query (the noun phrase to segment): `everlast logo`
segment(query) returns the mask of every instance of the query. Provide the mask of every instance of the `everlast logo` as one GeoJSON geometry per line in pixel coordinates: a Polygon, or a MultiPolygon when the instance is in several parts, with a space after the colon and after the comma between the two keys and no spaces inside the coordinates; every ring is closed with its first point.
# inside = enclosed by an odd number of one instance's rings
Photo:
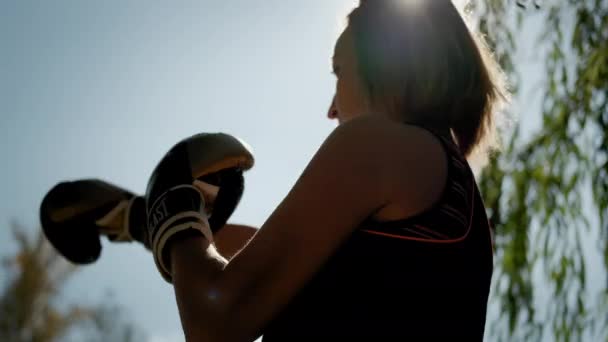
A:
{"type": "Polygon", "coordinates": [[[150,233],[154,232],[157,228],[160,223],[166,220],[169,214],[165,201],[167,197],[162,197],[164,198],[159,199],[155,206],[151,208],[151,210],[148,216],[148,226],[150,233]]]}

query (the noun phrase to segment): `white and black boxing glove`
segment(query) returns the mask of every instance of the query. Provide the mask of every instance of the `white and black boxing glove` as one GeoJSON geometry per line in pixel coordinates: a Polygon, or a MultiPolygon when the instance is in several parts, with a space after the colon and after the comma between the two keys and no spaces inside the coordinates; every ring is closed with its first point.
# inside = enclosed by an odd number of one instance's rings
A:
{"type": "Polygon", "coordinates": [[[58,183],[43,198],[39,212],[42,228],[45,235],[58,252],[73,263],[82,264],[91,263],[97,260],[101,252],[100,236],[107,236],[110,241],[126,242],[135,240],[142,242],[148,239],[142,235],[148,233],[145,228],[146,222],[145,201],[143,196],[139,196],[127,190],[99,179],[83,179],[58,183]]]}
{"type": "Polygon", "coordinates": [[[168,151],[152,173],[148,183],[145,197],[147,218],[146,246],[152,250],[156,265],[164,279],[168,282],[172,281],[168,253],[165,247],[170,240],[178,235],[194,234],[203,236],[213,243],[213,233],[222,228],[237,206],[244,190],[243,172],[251,168],[254,162],[253,154],[248,146],[236,137],[221,133],[201,133],[180,141],[168,151]],[[219,188],[212,207],[206,206],[204,192],[200,189],[207,186],[219,188]]]}

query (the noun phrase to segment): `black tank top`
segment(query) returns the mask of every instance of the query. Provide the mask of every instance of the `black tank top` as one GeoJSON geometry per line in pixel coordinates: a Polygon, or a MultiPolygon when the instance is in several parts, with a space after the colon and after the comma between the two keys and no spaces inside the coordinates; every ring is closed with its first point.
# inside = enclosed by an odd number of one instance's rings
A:
{"type": "Polygon", "coordinates": [[[450,138],[434,133],[441,141],[448,159],[447,181],[442,195],[435,205],[420,214],[403,220],[380,222],[369,219],[361,224],[289,303],[263,330],[263,341],[340,341],[355,340],[378,341],[423,341],[446,340],[479,341],[483,340],[489,290],[493,268],[493,251],[490,229],[484,206],[471,169],[458,148],[450,138]]]}

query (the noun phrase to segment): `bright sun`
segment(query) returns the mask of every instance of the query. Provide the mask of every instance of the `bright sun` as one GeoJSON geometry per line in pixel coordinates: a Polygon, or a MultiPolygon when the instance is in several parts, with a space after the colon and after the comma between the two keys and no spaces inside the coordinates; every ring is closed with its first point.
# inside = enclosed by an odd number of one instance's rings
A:
{"type": "MultiPolygon", "coordinates": [[[[434,1],[432,0],[393,0],[394,4],[402,9],[405,9],[411,13],[412,12],[416,10],[419,5],[425,1],[434,1]]],[[[451,0],[455,7],[460,11],[462,11],[465,7],[465,5],[470,1],[468,0],[451,0]]]]}

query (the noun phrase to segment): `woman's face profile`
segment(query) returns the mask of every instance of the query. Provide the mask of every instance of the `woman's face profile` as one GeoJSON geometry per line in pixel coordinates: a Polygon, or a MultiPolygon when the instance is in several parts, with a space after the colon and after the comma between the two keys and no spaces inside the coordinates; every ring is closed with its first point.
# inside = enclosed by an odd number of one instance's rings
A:
{"type": "Polygon", "coordinates": [[[334,96],[327,115],[329,119],[337,119],[339,124],[347,121],[353,118],[368,112],[367,104],[365,100],[366,97],[361,79],[358,70],[355,52],[354,39],[350,28],[348,26],[337,40],[334,50],[333,61],[333,72],[336,77],[336,88],[334,96]]]}

